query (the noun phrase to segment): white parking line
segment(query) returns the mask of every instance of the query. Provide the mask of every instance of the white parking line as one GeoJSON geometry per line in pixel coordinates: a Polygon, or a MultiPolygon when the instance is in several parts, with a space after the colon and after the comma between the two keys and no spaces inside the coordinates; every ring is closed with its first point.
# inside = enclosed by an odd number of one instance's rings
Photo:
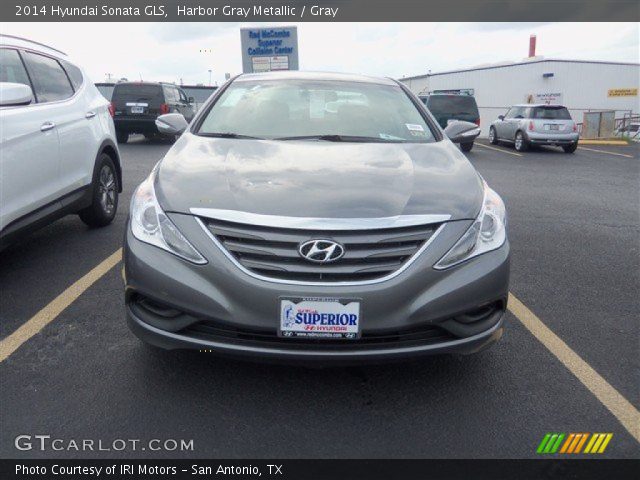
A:
{"type": "Polygon", "coordinates": [[[632,155],[624,154],[620,153],[601,150],[584,147],[579,146],[578,149],[590,151],[608,155],[620,156],[628,158],[636,158],[632,155]]]}
{"type": "Polygon", "coordinates": [[[475,142],[475,146],[476,145],[489,149],[501,152],[507,154],[522,157],[523,155],[519,153],[510,151],[495,147],[487,145],[477,142],[475,142]]]}

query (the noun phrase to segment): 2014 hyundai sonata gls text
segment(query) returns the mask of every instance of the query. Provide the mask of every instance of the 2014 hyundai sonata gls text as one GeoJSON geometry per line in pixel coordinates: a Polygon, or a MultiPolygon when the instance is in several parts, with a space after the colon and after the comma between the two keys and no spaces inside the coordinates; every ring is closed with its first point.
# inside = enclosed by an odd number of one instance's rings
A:
{"type": "Polygon", "coordinates": [[[381,362],[435,353],[475,353],[501,338],[508,291],[509,255],[504,204],[453,143],[477,133],[475,124],[454,122],[443,132],[419,100],[395,80],[336,74],[282,72],[238,76],[219,89],[188,126],[179,114],[163,115],[156,122],[161,132],[183,134],[133,195],[125,243],[126,310],[130,327],[142,340],[160,347],[196,349],[241,357],[315,364],[381,362]]]}

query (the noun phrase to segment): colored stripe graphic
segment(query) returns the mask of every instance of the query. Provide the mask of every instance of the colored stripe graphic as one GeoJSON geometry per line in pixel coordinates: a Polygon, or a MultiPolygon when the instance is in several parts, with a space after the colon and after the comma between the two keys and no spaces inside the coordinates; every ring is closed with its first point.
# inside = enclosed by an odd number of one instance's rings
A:
{"type": "Polygon", "coordinates": [[[581,438],[574,451],[575,455],[576,454],[580,453],[582,449],[584,444],[589,436],[589,434],[587,433],[583,433],[582,435],[581,433],[581,438]]]}
{"type": "Polygon", "coordinates": [[[600,448],[597,453],[601,454],[602,453],[604,452],[610,441],[612,437],[612,433],[607,433],[605,439],[601,445],[600,448]]]}
{"type": "Polygon", "coordinates": [[[545,447],[551,436],[551,433],[547,433],[539,445],[537,449],[537,453],[539,454],[543,453],[545,447]]]}
{"type": "Polygon", "coordinates": [[[566,453],[570,445],[573,441],[575,437],[575,433],[571,433],[567,438],[567,439],[562,447],[561,451],[559,452],[562,454],[566,453]]]}
{"type": "Polygon", "coordinates": [[[562,442],[565,437],[565,433],[547,433],[539,445],[537,449],[537,453],[542,454],[553,454],[557,452],[562,442]]]}
{"type": "Polygon", "coordinates": [[[602,454],[606,449],[613,436],[613,433],[570,433],[568,434],[551,432],[546,434],[540,443],[537,449],[537,454],[553,454],[557,453],[564,454],[602,454]]]}
{"type": "Polygon", "coordinates": [[[555,443],[552,448],[551,447],[550,453],[555,454],[558,450],[563,439],[564,439],[565,435],[564,433],[560,434],[559,434],[557,439],[555,443]]]}

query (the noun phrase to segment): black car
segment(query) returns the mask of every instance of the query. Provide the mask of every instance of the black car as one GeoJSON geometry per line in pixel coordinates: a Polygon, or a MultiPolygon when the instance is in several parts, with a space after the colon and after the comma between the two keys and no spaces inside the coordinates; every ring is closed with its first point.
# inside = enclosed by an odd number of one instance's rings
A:
{"type": "MultiPolygon", "coordinates": [[[[480,117],[476,101],[474,97],[469,95],[453,94],[441,94],[436,93],[420,97],[442,128],[446,128],[450,120],[460,120],[474,123],[480,127],[480,117]]],[[[473,140],[460,144],[461,149],[466,152],[471,151],[473,144],[473,140]]]]}
{"type": "Polygon", "coordinates": [[[118,143],[126,143],[130,134],[135,133],[143,134],[147,138],[152,138],[160,135],[154,120],[160,115],[171,113],[181,113],[187,121],[191,121],[195,113],[195,108],[193,98],[188,98],[185,92],[179,87],[172,84],[153,82],[123,82],[115,85],[111,100],[111,110],[116,130],[118,143]]]}

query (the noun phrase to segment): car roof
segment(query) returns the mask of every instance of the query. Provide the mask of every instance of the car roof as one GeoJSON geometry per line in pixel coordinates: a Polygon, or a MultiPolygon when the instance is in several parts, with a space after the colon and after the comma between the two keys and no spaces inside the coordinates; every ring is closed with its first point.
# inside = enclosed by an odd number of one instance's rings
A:
{"type": "Polygon", "coordinates": [[[275,72],[253,73],[239,75],[234,81],[238,82],[247,81],[257,81],[262,80],[266,81],[277,80],[307,80],[330,81],[339,81],[365,83],[397,86],[396,82],[389,78],[375,77],[363,75],[343,73],[323,72],[297,71],[279,71],[275,72]]]}
{"type": "Polygon", "coordinates": [[[549,105],[551,104],[538,103],[536,104],[516,104],[511,106],[514,107],[546,107],[563,108],[567,108],[563,105],[555,104],[549,105]]]}
{"type": "Polygon", "coordinates": [[[129,85],[142,86],[146,85],[163,86],[165,85],[179,88],[183,88],[181,85],[177,85],[173,83],[168,82],[148,81],[123,81],[113,84],[108,84],[116,87],[122,85],[129,85]]]}
{"type": "Polygon", "coordinates": [[[434,96],[454,96],[458,97],[475,98],[473,97],[475,96],[466,94],[458,93],[450,93],[439,92],[435,93],[423,94],[419,96],[425,96],[429,97],[434,96]]]}
{"type": "Polygon", "coordinates": [[[53,47],[31,40],[17,36],[5,34],[0,34],[0,46],[7,47],[9,46],[14,47],[27,49],[35,51],[59,58],[68,60],[67,54],[53,47]]]}

